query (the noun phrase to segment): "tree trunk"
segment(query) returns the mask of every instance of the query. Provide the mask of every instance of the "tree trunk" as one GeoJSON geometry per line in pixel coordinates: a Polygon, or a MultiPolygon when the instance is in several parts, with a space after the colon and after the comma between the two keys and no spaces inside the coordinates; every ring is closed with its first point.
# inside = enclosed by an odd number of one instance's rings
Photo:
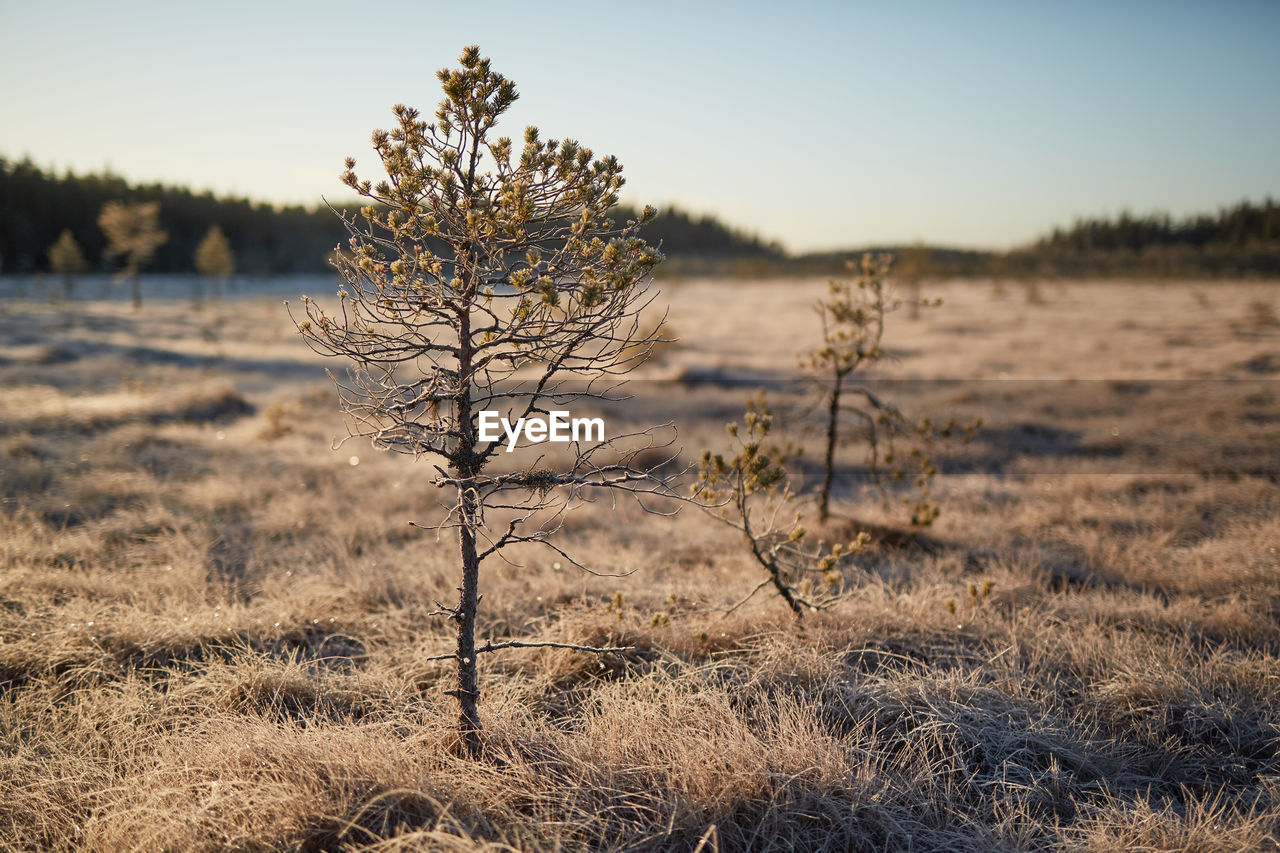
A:
{"type": "Polygon", "coordinates": [[[142,299],[140,281],[140,276],[135,272],[130,278],[131,283],[132,299],[133,308],[138,311],[142,306],[142,299]]]}
{"type": "Polygon", "coordinates": [[[459,730],[468,753],[473,756],[479,754],[481,725],[477,708],[479,695],[475,641],[475,629],[478,606],[479,564],[476,547],[476,534],[477,508],[474,493],[464,487],[459,488],[461,515],[459,534],[463,575],[457,617],[457,686],[453,693],[460,704],[459,730]]]}
{"type": "Polygon", "coordinates": [[[825,522],[829,517],[829,504],[834,472],[834,456],[838,435],[838,426],[839,404],[842,388],[843,374],[836,373],[829,403],[824,464],[824,475],[820,493],[819,510],[819,520],[825,522]]]}
{"type": "Polygon", "coordinates": [[[745,537],[751,551],[756,560],[769,573],[772,584],[795,614],[798,619],[802,619],[804,614],[803,607],[792,592],[784,579],[778,566],[761,552],[759,544],[749,531],[743,530],[745,537]]]}
{"type": "Polygon", "coordinates": [[[454,468],[459,479],[459,540],[463,574],[457,613],[457,686],[453,692],[460,705],[459,730],[468,754],[474,757],[479,754],[481,725],[477,708],[479,695],[477,658],[475,648],[475,629],[479,600],[479,560],[476,547],[476,536],[480,521],[477,495],[471,485],[471,479],[477,474],[475,456],[476,437],[471,421],[470,377],[472,350],[469,313],[464,312],[460,319],[459,330],[458,375],[463,378],[457,401],[457,416],[461,434],[455,453],[454,468]]]}

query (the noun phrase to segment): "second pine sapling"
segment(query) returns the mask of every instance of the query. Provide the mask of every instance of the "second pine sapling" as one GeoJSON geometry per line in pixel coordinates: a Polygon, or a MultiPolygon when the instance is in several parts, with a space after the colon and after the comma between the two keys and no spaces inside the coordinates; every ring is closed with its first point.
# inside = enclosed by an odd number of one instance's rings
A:
{"type": "MultiPolygon", "coordinates": [[[[890,256],[865,253],[858,262],[848,262],[856,278],[829,281],[827,296],[816,304],[821,323],[822,344],[801,361],[818,378],[823,416],[823,439],[822,481],[818,493],[818,520],[828,521],[836,469],[836,451],[843,438],[844,419],[851,416],[861,424],[869,473],[884,486],[907,481],[917,489],[917,497],[905,499],[912,506],[911,528],[927,527],[938,515],[938,506],[931,498],[930,485],[937,471],[929,452],[938,442],[962,431],[968,439],[979,423],[960,428],[952,419],[939,428],[928,417],[914,422],[865,383],[855,381],[859,372],[891,358],[883,345],[886,318],[906,303],[894,291],[889,280],[890,256]]],[[[918,305],[936,307],[942,301],[923,299],[918,305]]]]}
{"type": "Polygon", "coordinates": [[[66,229],[62,231],[59,237],[48,251],[49,268],[62,276],[62,289],[61,298],[71,300],[75,276],[85,271],[88,267],[86,259],[78,243],[70,230],[66,229]]]}
{"type": "MultiPolygon", "coordinates": [[[[227,282],[235,273],[235,259],[233,251],[227,238],[219,226],[212,225],[196,248],[193,259],[198,273],[203,277],[211,278],[213,295],[216,299],[218,295],[218,282],[227,282]]],[[[202,293],[201,285],[198,280],[192,298],[196,304],[200,304],[202,293]]]]}
{"type": "Polygon", "coordinates": [[[141,270],[152,258],[156,250],[168,240],[168,235],[159,225],[160,202],[130,203],[119,201],[110,201],[105,204],[99,216],[98,223],[107,240],[106,253],[109,257],[121,259],[122,265],[117,275],[118,279],[127,279],[131,286],[133,307],[138,310],[142,304],[140,277],[141,270]]]}
{"type": "Polygon", "coordinates": [[[768,575],[746,597],[729,609],[734,610],[770,584],[798,617],[825,603],[810,595],[816,576],[827,589],[837,587],[841,578],[837,570],[842,558],[861,550],[868,542],[864,533],[851,543],[838,543],[828,548],[823,542],[810,543],[797,496],[793,491],[787,467],[800,450],[788,444],[776,444],[770,437],[773,430],[773,416],[762,394],[749,401],[742,421],[726,425],[732,444],[732,455],[703,452],[693,496],[717,518],[742,533],[753,559],[768,575]]]}

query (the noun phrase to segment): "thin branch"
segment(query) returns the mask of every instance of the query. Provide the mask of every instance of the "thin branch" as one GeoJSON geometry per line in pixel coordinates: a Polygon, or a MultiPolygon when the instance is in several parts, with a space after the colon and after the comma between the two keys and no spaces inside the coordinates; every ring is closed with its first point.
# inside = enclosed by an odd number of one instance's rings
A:
{"type": "MultiPolygon", "coordinates": [[[[499,643],[489,642],[482,646],[475,649],[476,654],[487,653],[512,648],[560,648],[599,654],[632,652],[636,647],[598,647],[567,643],[547,642],[506,641],[499,643]]],[[[457,653],[427,657],[423,660],[429,661],[450,660],[457,659],[457,653]]]]}

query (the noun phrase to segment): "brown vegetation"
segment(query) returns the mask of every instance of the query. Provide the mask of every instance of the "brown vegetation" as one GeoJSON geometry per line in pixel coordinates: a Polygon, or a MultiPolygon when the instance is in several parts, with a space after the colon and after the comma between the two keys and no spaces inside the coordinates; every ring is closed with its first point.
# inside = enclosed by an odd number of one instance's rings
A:
{"type": "MultiPolygon", "coordinates": [[[[485,751],[475,761],[458,756],[451,662],[425,659],[452,649],[451,630],[427,616],[456,585],[457,547],[405,524],[440,499],[425,465],[350,444],[337,454],[322,449],[344,430],[321,370],[276,306],[228,299],[206,312],[237,317],[235,340],[208,340],[183,304],[154,302],[137,315],[118,303],[11,304],[0,325],[0,850],[992,850],[1272,850],[1280,836],[1280,510],[1277,500],[1280,330],[1250,321],[1254,300],[1275,301],[1269,286],[1107,286],[1044,288],[1044,305],[991,297],[985,285],[945,285],[946,309],[892,326],[893,377],[975,381],[894,386],[913,408],[987,420],[976,442],[941,459],[934,491],[943,510],[923,543],[900,537],[901,515],[848,488],[834,490],[828,542],[852,538],[851,516],[874,535],[827,589],[831,605],[797,623],[777,596],[726,613],[762,576],[734,531],[692,511],[669,520],[601,502],[569,516],[564,543],[616,578],[597,578],[534,551],[486,568],[487,596],[477,635],[635,648],[599,658],[562,649],[516,649],[486,660],[485,751]]],[[[635,418],[678,417],[687,452],[720,442],[744,395],[737,378],[788,377],[820,281],[734,285],[688,283],[666,293],[683,341],[631,385],[635,418]]]]}

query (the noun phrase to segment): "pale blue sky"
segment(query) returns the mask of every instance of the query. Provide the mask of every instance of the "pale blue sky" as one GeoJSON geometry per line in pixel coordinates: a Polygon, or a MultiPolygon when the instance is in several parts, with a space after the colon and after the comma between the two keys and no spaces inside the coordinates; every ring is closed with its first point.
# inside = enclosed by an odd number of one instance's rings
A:
{"type": "Polygon", "coordinates": [[[109,167],[133,180],[159,180],[276,201],[309,202],[343,195],[337,176],[348,153],[370,172],[369,131],[390,125],[390,105],[401,101],[431,111],[439,96],[434,70],[454,63],[462,45],[476,42],[523,94],[502,129],[516,138],[526,122],[617,156],[627,168],[627,199],[707,211],[799,250],[917,240],[964,246],[1008,247],[1081,215],[1160,209],[1180,214],[1280,192],[1280,2],[1164,2],[710,3],[686,2],[282,3],[0,2],[0,155],[81,171],[109,167]]]}

